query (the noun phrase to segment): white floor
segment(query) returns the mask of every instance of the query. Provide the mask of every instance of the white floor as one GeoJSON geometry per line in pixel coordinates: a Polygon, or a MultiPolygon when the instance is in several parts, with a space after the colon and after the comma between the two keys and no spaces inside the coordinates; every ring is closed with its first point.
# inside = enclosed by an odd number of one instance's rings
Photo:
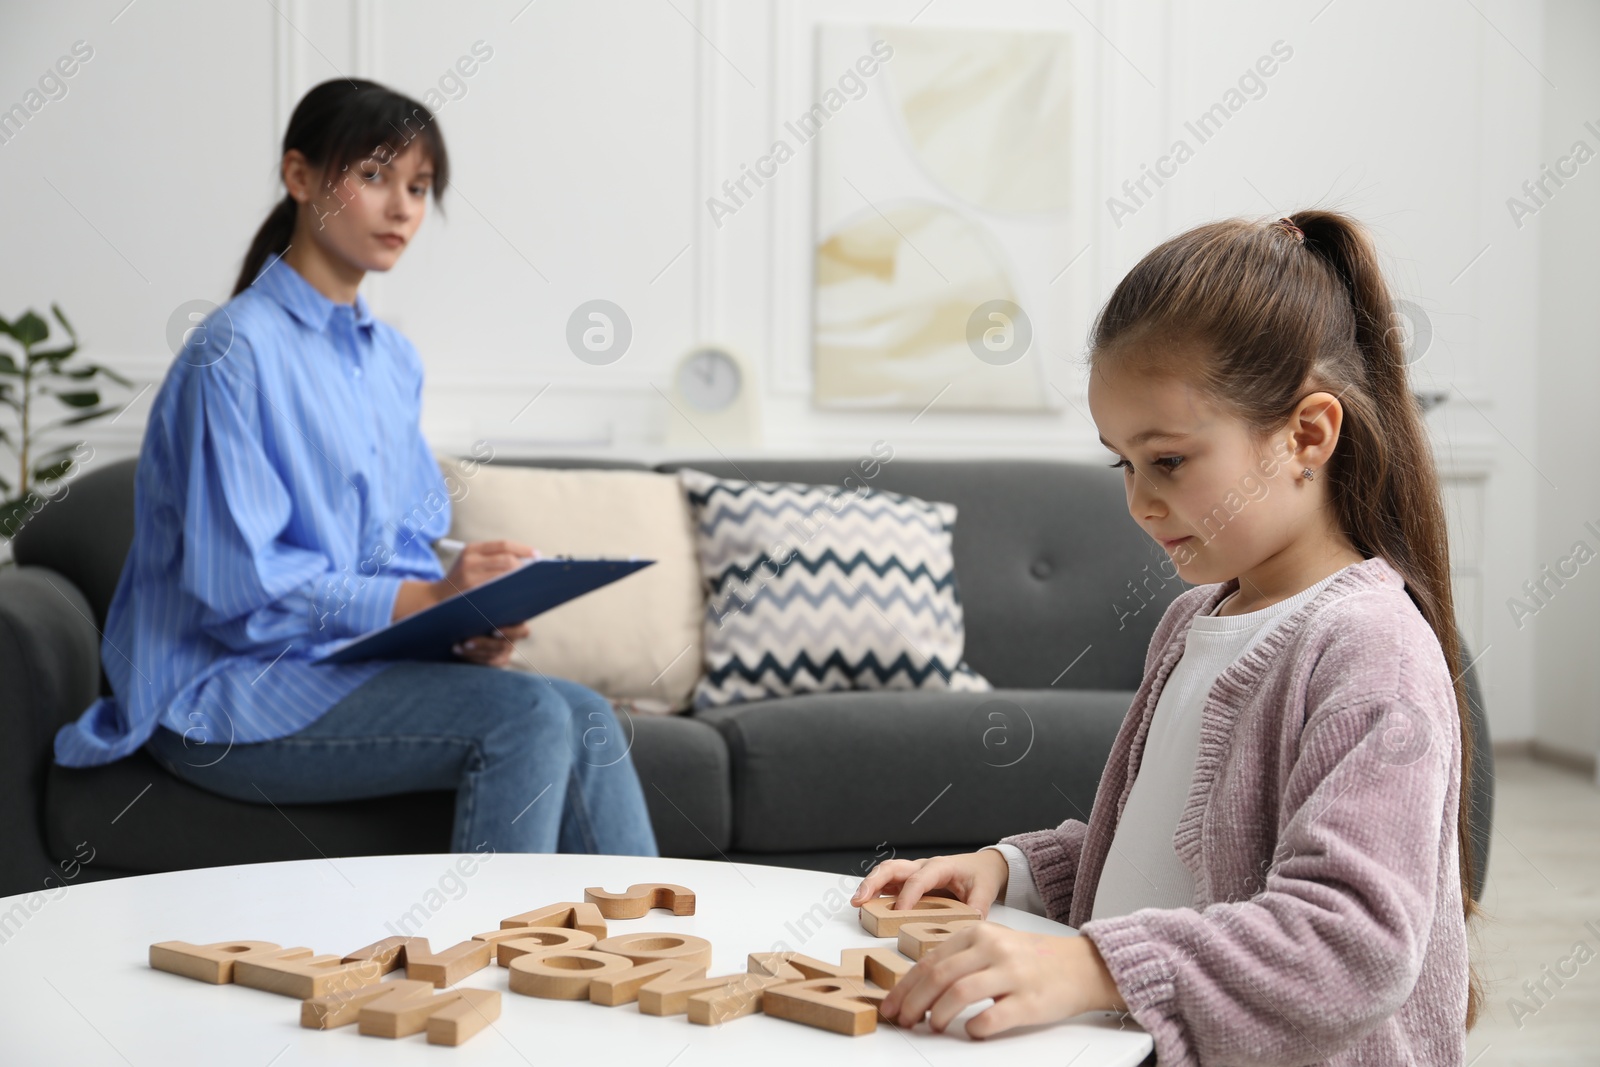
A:
{"type": "Polygon", "coordinates": [[[1592,781],[1566,769],[1521,756],[1498,759],[1495,825],[1483,903],[1486,918],[1477,925],[1473,957],[1487,984],[1487,1003],[1476,1027],[1468,1034],[1466,1060],[1470,1066],[1523,1065],[1546,1067],[1591,1067],[1600,1063],[1600,854],[1600,793],[1592,781]],[[1534,998],[1522,989],[1524,982],[1544,980],[1549,993],[1534,998]],[[1557,974],[1562,967],[1572,977],[1546,980],[1546,974],[1557,974]],[[1588,950],[1573,954],[1580,941],[1588,950]]]}

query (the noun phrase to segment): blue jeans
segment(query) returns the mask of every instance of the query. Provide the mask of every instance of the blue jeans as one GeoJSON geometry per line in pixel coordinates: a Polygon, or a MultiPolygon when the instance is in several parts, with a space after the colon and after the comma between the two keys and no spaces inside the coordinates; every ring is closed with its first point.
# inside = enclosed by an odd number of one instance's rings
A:
{"type": "Polygon", "coordinates": [[[656,856],[658,852],[643,793],[615,712],[605,698],[580,684],[561,679],[465,663],[397,662],[375,675],[295,734],[268,741],[234,745],[218,758],[160,726],[145,747],[169,772],[204,789],[247,802],[285,804],[320,803],[437,789],[456,791],[451,850],[470,853],[487,845],[497,852],[572,852],[656,856]]]}

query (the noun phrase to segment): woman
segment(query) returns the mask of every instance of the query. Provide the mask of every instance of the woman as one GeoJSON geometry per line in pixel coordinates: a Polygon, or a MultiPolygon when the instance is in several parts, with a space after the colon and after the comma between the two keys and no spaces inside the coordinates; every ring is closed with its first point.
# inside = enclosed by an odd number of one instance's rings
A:
{"type": "Polygon", "coordinates": [[[372,315],[357,289],[367,271],[392,269],[448,179],[448,155],[434,116],[414,101],[367,80],[337,79],[312,88],[296,108],[285,136],[281,174],[288,192],[255,236],[231,300],[192,332],[154,400],[137,470],[135,535],[108,616],[101,653],[113,691],[56,734],[56,760],[67,767],[107,763],[144,746],[173,774],[215,792],[256,803],[314,803],[444,788],[457,791],[452,851],[561,851],[656,855],[655,840],[630,758],[586,758],[586,741],[617,726],[608,701],[580,684],[504,668],[525,623],[474,639],[455,651],[461,662],[312,665],[331,645],[403,617],[518,565],[533,549],[510,540],[467,545],[446,574],[429,546],[450,526],[450,494],[418,426],[423,367],[412,343],[372,315]]]}

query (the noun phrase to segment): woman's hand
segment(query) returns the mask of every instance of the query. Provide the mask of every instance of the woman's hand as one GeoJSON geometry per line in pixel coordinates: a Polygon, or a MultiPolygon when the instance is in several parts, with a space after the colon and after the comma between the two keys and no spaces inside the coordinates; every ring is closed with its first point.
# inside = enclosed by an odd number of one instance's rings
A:
{"type": "Polygon", "coordinates": [[[514,541],[497,540],[468,543],[459,553],[444,578],[434,583],[437,599],[442,600],[475,587],[519,566],[526,560],[539,558],[539,553],[531,547],[514,541]]]}
{"type": "Polygon", "coordinates": [[[453,650],[458,657],[472,663],[494,667],[503,667],[508,665],[515,651],[513,642],[529,635],[529,626],[526,622],[504,627],[485,635],[471,638],[456,645],[453,650]]]}
{"type": "Polygon", "coordinates": [[[946,889],[986,917],[990,907],[1004,892],[1008,881],[1009,869],[1004,856],[996,850],[985,849],[977,852],[917,860],[888,860],[875,867],[862,881],[851,900],[853,906],[859,907],[877,896],[896,892],[895,909],[904,909],[912,906],[923,896],[936,889],[946,889]]]}
{"type": "Polygon", "coordinates": [[[966,1030],[970,1037],[983,1038],[1017,1026],[1047,1024],[1093,1010],[1126,1010],[1126,1006],[1093,942],[1088,937],[1029,934],[985,922],[964,924],[946,940],[932,947],[890,991],[880,1005],[881,1016],[902,1026],[915,1026],[928,1012],[930,1028],[940,1033],[969,1006],[988,997],[996,1002],[967,1021],[966,1030]]]}

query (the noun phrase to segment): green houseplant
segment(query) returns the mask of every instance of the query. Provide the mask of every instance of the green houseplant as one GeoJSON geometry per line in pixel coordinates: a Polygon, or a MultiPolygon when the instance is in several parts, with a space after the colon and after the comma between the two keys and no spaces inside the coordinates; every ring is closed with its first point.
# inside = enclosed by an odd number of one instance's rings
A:
{"type": "Polygon", "coordinates": [[[121,410],[123,405],[103,405],[98,381],[102,376],[126,387],[132,382],[106,367],[74,358],[79,350],[78,337],[58,305],[51,303],[51,313],[68,338],[65,344],[51,343],[51,324],[31,309],[11,323],[0,317],[0,337],[7,338],[21,353],[0,349],[0,441],[16,460],[15,477],[0,472],[0,538],[9,541],[56,493],[56,486],[78,466],[80,442],[44,448],[44,440],[55,431],[91,421],[121,410]],[[40,400],[56,408],[43,414],[51,420],[41,423],[40,400]]]}

